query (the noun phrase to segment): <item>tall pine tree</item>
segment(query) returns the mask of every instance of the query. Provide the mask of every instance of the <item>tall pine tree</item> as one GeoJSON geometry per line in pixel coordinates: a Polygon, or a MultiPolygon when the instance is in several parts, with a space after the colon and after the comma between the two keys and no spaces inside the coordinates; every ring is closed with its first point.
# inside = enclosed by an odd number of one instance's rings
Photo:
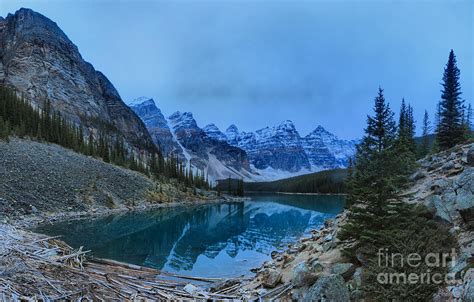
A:
{"type": "Polygon", "coordinates": [[[423,119],[422,132],[422,141],[419,148],[419,157],[423,157],[427,155],[428,154],[430,150],[430,146],[429,137],[431,129],[428,112],[425,110],[423,119]]]}
{"type": "MultiPolygon", "coordinates": [[[[368,117],[364,136],[361,143],[357,147],[352,179],[348,185],[348,200],[351,207],[351,212],[348,222],[341,231],[340,236],[341,240],[356,240],[357,244],[352,246],[348,253],[353,254],[354,250],[374,240],[371,232],[381,227],[384,223],[383,219],[389,211],[389,207],[398,200],[398,191],[406,182],[414,164],[414,157],[406,147],[401,148],[397,137],[397,130],[394,119],[394,114],[391,110],[383,95],[383,90],[379,89],[378,95],[375,99],[374,115],[368,117]]],[[[403,119],[407,118],[407,107],[402,105],[403,119]]]]}
{"type": "Polygon", "coordinates": [[[465,128],[462,123],[463,117],[463,101],[460,97],[461,93],[460,80],[460,71],[457,66],[456,59],[454,52],[451,50],[448,61],[444,70],[442,88],[441,100],[439,103],[439,123],[437,126],[437,143],[439,148],[443,150],[450,148],[465,140],[465,128]]]}

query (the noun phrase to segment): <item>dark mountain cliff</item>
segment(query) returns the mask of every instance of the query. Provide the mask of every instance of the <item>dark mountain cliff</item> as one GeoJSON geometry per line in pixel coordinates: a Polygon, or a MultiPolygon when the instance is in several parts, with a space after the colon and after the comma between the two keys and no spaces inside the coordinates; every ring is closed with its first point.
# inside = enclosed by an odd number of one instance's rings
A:
{"type": "Polygon", "coordinates": [[[139,149],[151,149],[153,145],[151,138],[144,124],[129,107],[125,105],[117,91],[105,75],[98,71],[89,63],[84,61],[77,47],[69,39],[56,23],[42,15],[29,9],[22,8],[14,14],[10,14],[5,18],[0,18],[0,83],[14,88],[19,92],[25,95],[35,106],[42,107],[46,98],[50,100],[53,108],[74,122],[82,125],[93,131],[106,128],[112,135],[123,135],[128,144],[139,149]]]}

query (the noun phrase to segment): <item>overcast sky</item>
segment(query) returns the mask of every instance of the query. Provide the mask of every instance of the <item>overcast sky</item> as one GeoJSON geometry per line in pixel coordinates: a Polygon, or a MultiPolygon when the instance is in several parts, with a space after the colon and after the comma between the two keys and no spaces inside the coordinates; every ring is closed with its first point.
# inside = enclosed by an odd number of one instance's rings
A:
{"type": "Polygon", "coordinates": [[[386,98],[397,111],[402,97],[414,106],[417,120],[421,121],[424,108],[428,109],[432,118],[436,103],[440,97],[440,80],[450,49],[454,49],[461,72],[462,97],[472,103],[474,82],[473,77],[473,27],[474,1],[263,1],[100,1],[37,1],[0,0],[0,15],[5,16],[21,7],[30,7],[55,21],[78,47],[84,59],[90,62],[110,79],[126,103],[142,95],[153,97],[166,116],[177,110],[192,111],[200,127],[212,122],[223,130],[233,123],[243,130],[249,131],[276,124],[287,119],[294,121],[301,135],[306,135],[319,124],[342,138],[357,138],[362,135],[367,113],[371,112],[374,98],[380,85],[385,90],[386,98]]]}

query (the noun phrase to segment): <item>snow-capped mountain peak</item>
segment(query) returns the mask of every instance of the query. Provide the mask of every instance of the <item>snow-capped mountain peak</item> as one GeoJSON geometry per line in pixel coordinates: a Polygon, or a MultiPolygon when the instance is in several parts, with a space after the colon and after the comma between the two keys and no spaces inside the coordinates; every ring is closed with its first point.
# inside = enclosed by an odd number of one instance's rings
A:
{"type": "Polygon", "coordinates": [[[207,125],[203,128],[203,130],[206,134],[209,137],[215,139],[219,141],[227,141],[227,136],[223,133],[220,130],[215,124],[212,123],[207,125]]]}
{"type": "Polygon", "coordinates": [[[129,103],[129,107],[132,107],[142,105],[151,105],[156,106],[154,99],[149,97],[143,96],[140,97],[135,99],[131,102],[129,103]]]}
{"type": "Polygon", "coordinates": [[[176,112],[169,116],[169,118],[168,118],[173,126],[174,129],[181,128],[190,129],[194,129],[199,128],[191,112],[185,112],[181,113],[180,111],[176,111],[176,112]]]}
{"type": "Polygon", "coordinates": [[[290,120],[284,120],[286,121],[282,121],[276,128],[278,129],[292,131],[296,131],[296,129],[293,122],[290,120]]]}
{"type": "Polygon", "coordinates": [[[232,145],[237,145],[238,143],[237,138],[238,140],[239,132],[239,131],[236,125],[232,124],[226,130],[225,134],[227,137],[227,141],[232,145]]]}
{"type": "Polygon", "coordinates": [[[318,125],[313,131],[309,133],[306,137],[324,136],[335,137],[337,140],[337,137],[333,134],[328,131],[323,127],[320,125],[318,125]]]}

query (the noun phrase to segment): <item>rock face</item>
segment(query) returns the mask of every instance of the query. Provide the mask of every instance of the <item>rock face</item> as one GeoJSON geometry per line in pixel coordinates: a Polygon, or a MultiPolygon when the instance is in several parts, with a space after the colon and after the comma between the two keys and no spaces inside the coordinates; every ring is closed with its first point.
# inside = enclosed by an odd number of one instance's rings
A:
{"type": "Polygon", "coordinates": [[[466,156],[466,160],[467,164],[471,167],[474,167],[474,146],[471,146],[467,152],[466,156]]]}
{"type": "Polygon", "coordinates": [[[203,129],[203,130],[207,135],[209,137],[219,141],[222,141],[226,142],[227,140],[227,138],[225,134],[220,131],[218,127],[214,124],[207,124],[203,129]]]}
{"type": "Polygon", "coordinates": [[[412,180],[416,182],[407,193],[406,202],[422,203],[430,209],[435,217],[449,227],[459,246],[459,251],[454,263],[449,266],[450,273],[460,280],[456,286],[448,286],[446,291],[441,290],[435,295],[434,300],[443,301],[453,301],[457,299],[461,301],[473,301],[473,294],[474,274],[469,274],[474,256],[474,237],[472,233],[474,225],[474,168],[470,158],[474,149],[474,143],[458,146],[427,157],[418,161],[420,167],[416,174],[423,174],[423,178],[413,175],[412,180]]]}
{"type": "Polygon", "coordinates": [[[156,106],[155,102],[152,98],[140,97],[129,104],[130,108],[141,118],[148,130],[154,142],[165,155],[178,155],[181,159],[185,158],[182,149],[174,138],[167,121],[160,109],[156,106]]]}
{"type": "Polygon", "coordinates": [[[454,223],[461,218],[461,213],[468,213],[470,208],[474,208],[474,167],[469,166],[469,153],[474,148],[474,144],[460,146],[448,151],[429,156],[419,161],[421,168],[413,175],[412,180],[416,181],[413,190],[415,194],[410,198],[414,201],[419,200],[432,210],[438,218],[450,223],[454,223]],[[423,177],[416,176],[423,173],[423,177]]]}
{"type": "Polygon", "coordinates": [[[229,177],[238,178],[251,179],[252,175],[246,153],[242,150],[236,147],[229,145],[225,140],[219,139],[221,133],[214,125],[209,125],[204,128],[213,133],[208,135],[205,131],[198,126],[191,112],[175,112],[166,119],[159,108],[156,105],[153,99],[142,97],[129,104],[136,114],[142,119],[149,131],[156,145],[161,148],[166,156],[177,154],[181,160],[185,161],[196,169],[202,170],[208,173],[211,179],[217,180],[229,177]]]}
{"type": "Polygon", "coordinates": [[[88,128],[96,129],[106,127],[123,136],[128,144],[141,149],[148,149],[153,146],[151,138],[142,122],[123,102],[117,91],[107,78],[100,72],[95,70],[91,64],[83,60],[77,48],[54,22],[44,16],[29,9],[22,8],[14,14],[10,14],[4,19],[0,17],[0,83],[13,87],[26,96],[35,106],[42,107],[45,99],[50,99],[53,108],[71,120],[88,128]]]}
{"type": "Polygon", "coordinates": [[[331,133],[326,130],[321,126],[319,126],[313,131],[303,138],[303,147],[308,157],[312,167],[317,167],[321,169],[329,169],[343,167],[347,167],[348,163],[348,159],[354,155],[356,151],[355,147],[356,145],[356,141],[341,140],[331,133]]]}
{"type": "Polygon", "coordinates": [[[291,121],[285,121],[274,127],[268,127],[249,133],[245,132],[239,133],[236,146],[246,151],[252,164],[258,169],[263,170],[269,168],[292,172],[297,172],[303,169],[310,170],[310,164],[308,158],[303,149],[301,139],[296,129],[291,121]]]}

